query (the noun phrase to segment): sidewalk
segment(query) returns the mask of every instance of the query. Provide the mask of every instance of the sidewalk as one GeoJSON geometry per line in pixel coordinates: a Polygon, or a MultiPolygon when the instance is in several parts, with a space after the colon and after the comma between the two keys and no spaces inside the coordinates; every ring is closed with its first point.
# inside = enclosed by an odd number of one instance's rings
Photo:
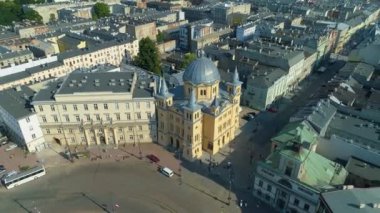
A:
{"type": "Polygon", "coordinates": [[[6,145],[1,147],[0,148],[0,164],[4,166],[8,172],[13,170],[17,171],[22,167],[33,167],[37,165],[38,165],[37,158],[35,154],[33,153],[27,153],[23,150],[20,148],[16,148],[8,152],[4,150],[9,146],[6,145]]]}

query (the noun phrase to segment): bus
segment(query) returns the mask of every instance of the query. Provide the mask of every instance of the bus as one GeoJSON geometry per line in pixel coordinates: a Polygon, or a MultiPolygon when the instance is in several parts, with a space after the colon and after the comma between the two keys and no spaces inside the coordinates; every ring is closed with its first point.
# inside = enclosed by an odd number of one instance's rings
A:
{"type": "Polygon", "coordinates": [[[26,171],[23,171],[16,174],[4,177],[1,181],[4,186],[8,189],[10,189],[14,187],[28,182],[38,178],[45,175],[46,173],[45,168],[41,165],[32,168],[26,171]]]}

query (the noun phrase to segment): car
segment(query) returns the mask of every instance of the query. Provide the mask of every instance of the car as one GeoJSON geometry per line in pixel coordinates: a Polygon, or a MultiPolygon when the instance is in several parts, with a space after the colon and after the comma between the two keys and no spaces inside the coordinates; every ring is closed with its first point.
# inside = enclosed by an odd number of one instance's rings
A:
{"type": "Polygon", "coordinates": [[[161,167],[160,170],[161,173],[168,177],[172,177],[174,174],[174,172],[170,169],[167,167],[161,167]]]}
{"type": "Polygon", "coordinates": [[[5,169],[4,165],[0,165],[0,170],[5,170],[5,169]]]}
{"type": "Polygon", "coordinates": [[[248,120],[250,120],[254,119],[254,115],[250,114],[248,114],[247,117],[248,120]]]}
{"type": "Polygon", "coordinates": [[[5,150],[6,151],[10,151],[18,147],[16,144],[12,144],[8,146],[5,150]]]}
{"type": "Polygon", "coordinates": [[[158,157],[152,154],[150,154],[146,156],[149,160],[155,163],[158,163],[160,160],[158,157]]]}
{"type": "Polygon", "coordinates": [[[266,110],[269,112],[276,113],[277,111],[277,109],[272,107],[271,107],[266,110]]]}

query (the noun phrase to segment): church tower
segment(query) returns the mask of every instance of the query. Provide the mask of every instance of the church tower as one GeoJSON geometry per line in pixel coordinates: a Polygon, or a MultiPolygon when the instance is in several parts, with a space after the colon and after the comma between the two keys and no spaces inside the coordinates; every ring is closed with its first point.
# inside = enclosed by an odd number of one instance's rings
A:
{"type": "Polygon", "coordinates": [[[239,116],[241,109],[240,105],[241,91],[241,87],[242,83],[239,79],[239,76],[237,67],[235,67],[235,72],[234,70],[232,82],[227,82],[227,93],[228,91],[230,101],[233,105],[233,109],[232,114],[234,118],[234,125],[236,131],[239,127],[239,116]]]}
{"type": "Polygon", "coordinates": [[[168,130],[168,126],[167,122],[169,118],[168,108],[172,106],[173,104],[173,94],[169,93],[166,83],[164,79],[160,77],[159,87],[159,91],[156,95],[156,100],[157,100],[156,104],[158,125],[157,127],[158,133],[158,137],[157,142],[163,146],[167,146],[169,143],[168,130]]]}
{"type": "Polygon", "coordinates": [[[185,136],[183,146],[183,157],[189,160],[193,160],[199,158],[202,154],[202,128],[203,130],[202,121],[202,113],[201,111],[202,107],[196,103],[195,90],[192,90],[188,103],[184,108],[184,132],[185,136]]]}

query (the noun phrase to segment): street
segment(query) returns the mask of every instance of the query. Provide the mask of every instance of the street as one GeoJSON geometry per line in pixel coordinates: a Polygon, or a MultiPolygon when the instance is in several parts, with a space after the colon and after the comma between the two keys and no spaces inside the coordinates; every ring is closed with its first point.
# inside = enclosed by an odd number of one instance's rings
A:
{"type": "Polygon", "coordinates": [[[145,161],[135,159],[118,163],[112,162],[103,162],[77,166],[76,164],[68,165],[61,167],[48,168],[46,175],[35,181],[27,183],[10,190],[1,187],[0,196],[0,212],[241,212],[235,203],[229,206],[212,196],[216,194],[207,194],[207,192],[192,184],[191,178],[198,179],[210,188],[216,190],[227,191],[216,184],[195,174],[187,173],[180,186],[177,175],[169,178],[161,174],[157,171],[156,166],[145,161]]]}

